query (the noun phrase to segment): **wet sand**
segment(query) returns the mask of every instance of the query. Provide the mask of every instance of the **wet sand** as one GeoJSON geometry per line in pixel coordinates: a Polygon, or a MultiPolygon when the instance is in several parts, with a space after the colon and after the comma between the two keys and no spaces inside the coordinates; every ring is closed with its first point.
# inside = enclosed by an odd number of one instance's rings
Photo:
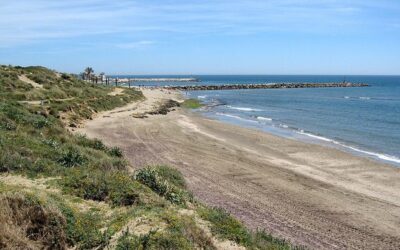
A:
{"type": "Polygon", "coordinates": [[[94,119],[87,122],[75,132],[102,139],[106,144],[120,147],[135,169],[148,165],[165,164],[178,168],[185,176],[189,187],[198,199],[210,205],[225,208],[242,221],[251,229],[264,229],[276,236],[283,237],[295,243],[314,249],[400,249],[400,169],[365,158],[355,156],[332,148],[286,139],[255,130],[238,127],[203,117],[186,110],[178,109],[165,115],[156,115],[145,118],[135,118],[131,115],[150,111],[167,99],[179,99],[178,93],[159,90],[143,90],[147,101],[131,104],[122,108],[100,114],[94,119]]]}

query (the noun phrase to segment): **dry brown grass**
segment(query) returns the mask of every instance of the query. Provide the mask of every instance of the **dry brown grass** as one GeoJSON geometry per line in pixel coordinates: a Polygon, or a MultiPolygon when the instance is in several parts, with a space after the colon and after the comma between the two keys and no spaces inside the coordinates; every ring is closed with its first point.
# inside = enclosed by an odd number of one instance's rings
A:
{"type": "Polygon", "coordinates": [[[21,194],[7,193],[0,195],[0,249],[66,249],[66,236],[64,230],[66,223],[64,218],[58,210],[54,208],[42,205],[36,200],[21,194]]]}

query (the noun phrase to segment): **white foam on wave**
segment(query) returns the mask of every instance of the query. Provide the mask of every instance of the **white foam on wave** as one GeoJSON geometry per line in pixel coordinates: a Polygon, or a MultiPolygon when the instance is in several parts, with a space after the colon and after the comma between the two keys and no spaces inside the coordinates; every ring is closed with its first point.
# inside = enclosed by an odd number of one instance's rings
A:
{"type": "Polygon", "coordinates": [[[262,111],[263,110],[250,108],[245,107],[241,107],[229,106],[230,105],[226,106],[231,109],[233,109],[241,111],[254,112],[258,111],[262,111]]]}
{"type": "Polygon", "coordinates": [[[344,96],[345,99],[350,99],[350,97],[348,96],[344,96]]]}
{"type": "Polygon", "coordinates": [[[265,117],[259,116],[257,116],[257,119],[263,121],[272,121],[272,118],[265,117]]]}
{"type": "Polygon", "coordinates": [[[289,126],[285,124],[280,124],[279,126],[283,128],[289,128],[289,126]]]}
{"type": "Polygon", "coordinates": [[[359,97],[359,99],[364,100],[370,100],[372,98],[368,97],[359,97]]]}
{"type": "Polygon", "coordinates": [[[399,164],[400,164],[400,158],[394,156],[383,154],[367,151],[363,150],[350,146],[349,146],[342,144],[339,143],[339,145],[340,145],[353,150],[357,152],[365,154],[376,157],[383,160],[388,161],[395,162],[399,164]]]}
{"type": "Polygon", "coordinates": [[[257,121],[247,119],[234,115],[222,113],[215,113],[218,115],[227,117],[236,119],[248,122],[256,123],[257,121]]]}
{"type": "Polygon", "coordinates": [[[302,135],[305,135],[312,138],[324,141],[329,142],[335,143],[335,141],[328,138],[322,137],[323,136],[319,136],[309,133],[307,133],[302,130],[298,131],[300,132],[296,132],[302,135]]]}
{"type": "Polygon", "coordinates": [[[400,158],[394,156],[383,154],[378,153],[364,150],[351,146],[347,145],[331,139],[309,133],[307,133],[302,130],[296,133],[298,133],[316,139],[335,144],[345,148],[350,149],[356,152],[364,154],[378,158],[382,160],[393,162],[400,164],[400,158]]]}
{"type": "Polygon", "coordinates": [[[200,99],[206,99],[207,97],[207,95],[202,95],[197,97],[200,99]]]}

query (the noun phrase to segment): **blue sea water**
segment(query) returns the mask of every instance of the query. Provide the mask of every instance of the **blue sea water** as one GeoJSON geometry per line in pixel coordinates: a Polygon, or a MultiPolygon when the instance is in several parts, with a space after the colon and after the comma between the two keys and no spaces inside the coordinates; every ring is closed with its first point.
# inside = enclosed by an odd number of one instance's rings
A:
{"type": "MultiPolygon", "coordinates": [[[[361,88],[270,89],[206,91],[194,91],[186,93],[188,96],[200,99],[207,105],[201,112],[208,116],[227,122],[243,126],[255,128],[282,136],[329,145],[361,155],[373,158],[400,166],[400,76],[347,76],[346,81],[356,83],[367,83],[371,87],[361,88]]],[[[268,83],[297,82],[343,82],[343,76],[197,76],[202,82],[192,84],[268,83]]],[[[161,83],[165,85],[188,84],[186,83],[161,83]]]]}

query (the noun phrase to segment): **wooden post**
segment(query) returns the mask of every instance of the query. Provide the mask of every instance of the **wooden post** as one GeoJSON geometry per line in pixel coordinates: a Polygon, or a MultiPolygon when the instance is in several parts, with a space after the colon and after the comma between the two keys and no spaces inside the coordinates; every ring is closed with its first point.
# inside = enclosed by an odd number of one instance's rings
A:
{"type": "Polygon", "coordinates": [[[118,79],[115,79],[115,85],[117,88],[118,84],[118,79]]]}

